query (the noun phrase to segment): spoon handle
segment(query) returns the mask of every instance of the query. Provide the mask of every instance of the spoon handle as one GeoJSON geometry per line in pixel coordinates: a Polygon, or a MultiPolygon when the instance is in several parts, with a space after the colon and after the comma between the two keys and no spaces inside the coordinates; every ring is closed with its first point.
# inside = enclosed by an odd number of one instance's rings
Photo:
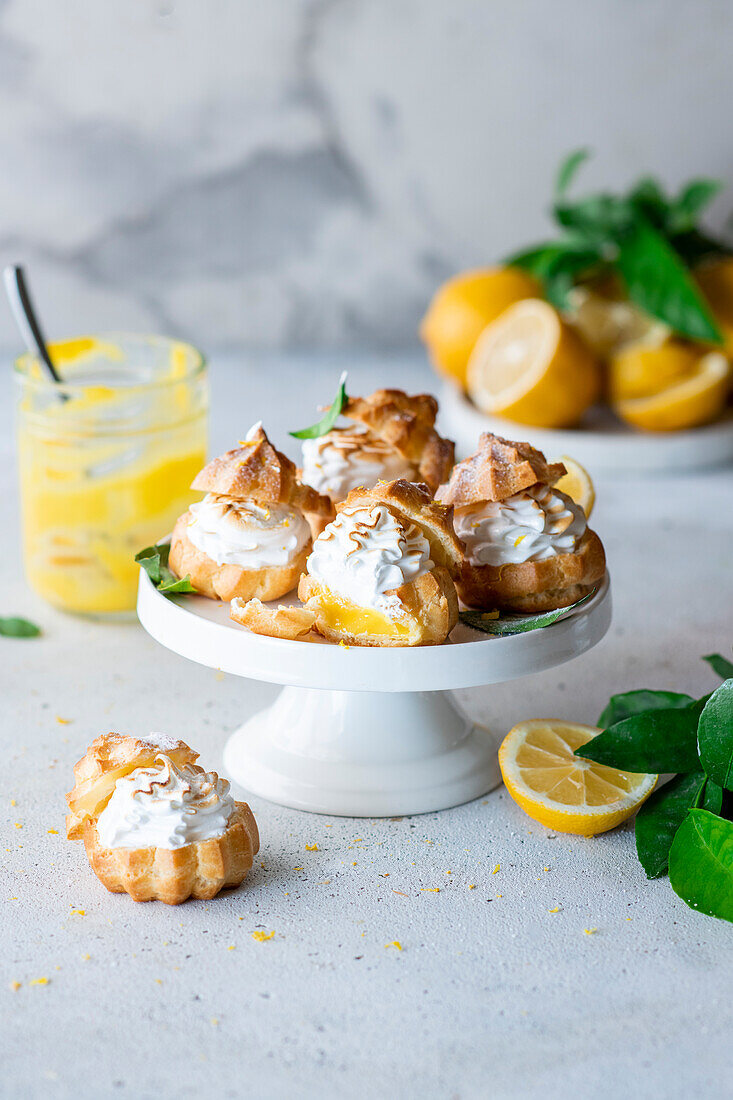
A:
{"type": "Polygon", "coordinates": [[[21,265],[10,265],[5,268],[3,274],[6,291],[16,324],[27,347],[33,352],[39,355],[55,382],[59,383],[63,381],[52,361],[38,318],[34,309],[21,265]]]}

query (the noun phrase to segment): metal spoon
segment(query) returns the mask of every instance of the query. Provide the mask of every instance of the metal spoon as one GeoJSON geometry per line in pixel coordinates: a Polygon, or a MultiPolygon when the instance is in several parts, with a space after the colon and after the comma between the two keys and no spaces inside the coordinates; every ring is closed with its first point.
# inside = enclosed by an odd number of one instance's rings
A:
{"type": "MultiPolygon", "coordinates": [[[[51,358],[40,323],[34,309],[21,265],[11,265],[4,268],[3,275],[6,292],[16,324],[23,340],[30,352],[39,356],[56,384],[63,382],[51,358]]],[[[68,395],[64,394],[64,400],[68,395]]]]}

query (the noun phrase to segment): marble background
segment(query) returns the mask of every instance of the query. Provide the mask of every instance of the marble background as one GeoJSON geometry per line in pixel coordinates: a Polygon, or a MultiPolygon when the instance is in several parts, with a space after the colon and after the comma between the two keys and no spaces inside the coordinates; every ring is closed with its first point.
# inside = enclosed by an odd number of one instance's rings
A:
{"type": "MultiPolygon", "coordinates": [[[[728,0],[511,0],[56,0],[0,0],[0,262],[26,261],[50,331],[59,334],[116,327],[171,331],[209,348],[238,342],[257,347],[401,347],[415,340],[415,325],[436,282],[460,267],[488,262],[545,231],[544,213],[554,166],[565,150],[587,143],[598,152],[584,179],[590,184],[619,184],[651,167],[673,185],[692,172],[733,176],[730,136],[733,7],[728,0]]],[[[0,345],[16,344],[9,315],[0,307],[0,345]]],[[[712,214],[720,225],[733,198],[722,197],[712,214]]]]}

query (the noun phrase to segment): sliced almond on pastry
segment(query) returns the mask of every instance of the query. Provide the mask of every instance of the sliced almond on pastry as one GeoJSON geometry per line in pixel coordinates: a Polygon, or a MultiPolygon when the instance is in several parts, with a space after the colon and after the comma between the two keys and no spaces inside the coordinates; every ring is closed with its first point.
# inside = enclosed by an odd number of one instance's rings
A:
{"type": "Polygon", "coordinates": [[[305,608],[280,606],[276,609],[265,606],[258,598],[246,601],[236,597],[231,603],[230,617],[256,634],[287,640],[296,640],[304,638],[314,627],[316,619],[315,613],[305,608]]]}

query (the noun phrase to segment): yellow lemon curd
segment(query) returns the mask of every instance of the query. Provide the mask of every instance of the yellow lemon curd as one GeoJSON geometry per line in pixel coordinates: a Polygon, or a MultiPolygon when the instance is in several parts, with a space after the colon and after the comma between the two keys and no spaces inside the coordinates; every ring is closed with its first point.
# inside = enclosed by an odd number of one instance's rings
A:
{"type": "Polygon", "coordinates": [[[409,628],[374,609],[361,607],[330,593],[328,597],[321,596],[318,602],[321,615],[326,625],[335,631],[342,631],[357,637],[361,635],[393,637],[405,637],[409,635],[409,628]]]}
{"type": "Polygon", "coordinates": [[[18,436],[24,554],[27,577],[32,587],[52,604],[66,611],[99,614],[134,610],[139,569],[133,555],[166,534],[196,496],[189,489],[192,480],[205,461],[207,437],[207,394],[203,360],[193,348],[171,341],[126,337],[105,339],[86,337],[51,346],[51,355],[64,380],[65,399],[42,374],[36,362],[19,363],[23,393],[18,420],[18,436]]]}

